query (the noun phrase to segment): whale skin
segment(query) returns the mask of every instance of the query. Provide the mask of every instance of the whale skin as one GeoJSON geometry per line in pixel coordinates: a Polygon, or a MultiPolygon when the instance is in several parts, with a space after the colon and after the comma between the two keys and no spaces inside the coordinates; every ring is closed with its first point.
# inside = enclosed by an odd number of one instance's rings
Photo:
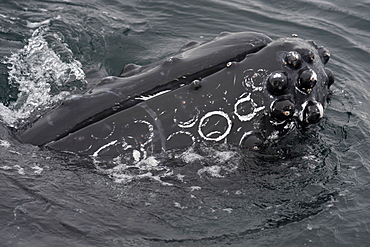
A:
{"type": "Polygon", "coordinates": [[[224,143],[234,143],[245,149],[260,150],[297,128],[305,128],[320,121],[323,117],[324,110],[330,87],[334,81],[333,73],[325,65],[330,57],[329,51],[312,41],[307,41],[294,35],[274,40],[263,34],[250,32],[222,33],[213,40],[203,44],[192,42],[182,48],[178,54],[148,66],[128,65],[123,69],[121,75],[107,77],[84,94],[72,96],[17,134],[22,142],[83,155],[102,156],[115,156],[131,150],[147,153],[191,146],[199,142],[224,143]]]}

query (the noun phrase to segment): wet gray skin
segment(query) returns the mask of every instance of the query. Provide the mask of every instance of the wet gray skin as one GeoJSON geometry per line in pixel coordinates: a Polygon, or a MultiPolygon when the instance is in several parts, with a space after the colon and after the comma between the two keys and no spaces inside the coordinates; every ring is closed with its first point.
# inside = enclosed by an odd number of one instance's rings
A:
{"type": "Polygon", "coordinates": [[[323,110],[330,86],[334,80],[332,72],[324,66],[331,56],[326,49],[318,46],[312,41],[306,41],[297,37],[283,38],[273,41],[265,35],[256,33],[244,32],[240,33],[223,33],[212,41],[201,45],[191,43],[182,49],[180,54],[146,67],[129,64],[123,70],[121,76],[104,78],[99,84],[87,93],[70,98],[41,118],[19,135],[21,141],[85,155],[104,156],[114,156],[132,149],[144,153],[190,146],[202,141],[235,143],[246,149],[258,150],[280,138],[298,126],[304,127],[319,122],[323,115],[323,110]]]}

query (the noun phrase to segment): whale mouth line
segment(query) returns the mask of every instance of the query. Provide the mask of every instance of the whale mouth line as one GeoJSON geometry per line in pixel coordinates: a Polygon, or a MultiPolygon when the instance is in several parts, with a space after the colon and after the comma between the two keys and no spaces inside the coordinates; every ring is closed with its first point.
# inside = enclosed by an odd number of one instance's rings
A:
{"type": "MultiPolygon", "coordinates": [[[[71,134],[88,126],[98,122],[111,116],[127,109],[135,106],[143,102],[148,98],[153,98],[170,92],[185,86],[196,80],[201,80],[223,69],[230,67],[230,63],[235,62],[240,62],[245,59],[248,54],[256,53],[267,46],[265,44],[264,46],[256,47],[246,52],[241,53],[236,56],[221,63],[186,76],[184,75],[167,83],[157,86],[145,92],[140,95],[136,95],[122,101],[109,108],[103,110],[77,124],[72,128],[61,134],[56,137],[53,141],[57,141],[71,134]]],[[[40,144],[43,145],[48,142],[40,144]]]]}

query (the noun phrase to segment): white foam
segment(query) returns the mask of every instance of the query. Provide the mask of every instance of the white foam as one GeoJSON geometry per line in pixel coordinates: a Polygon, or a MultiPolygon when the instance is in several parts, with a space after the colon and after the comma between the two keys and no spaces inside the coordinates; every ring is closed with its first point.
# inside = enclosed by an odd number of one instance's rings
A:
{"type": "Polygon", "coordinates": [[[231,208],[224,208],[223,211],[230,213],[232,213],[233,209],[231,208]]]}
{"type": "Polygon", "coordinates": [[[15,165],[13,168],[17,170],[18,174],[22,175],[26,175],[25,174],[24,168],[18,165],[15,165]]]}
{"type": "MultiPolygon", "coordinates": [[[[220,178],[235,171],[238,167],[241,157],[239,153],[233,150],[221,151],[217,150],[213,147],[201,147],[201,153],[196,153],[194,146],[179,154],[175,153],[171,155],[171,151],[165,154],[159,154],[143,157],[139,151],[129,151],[125,154],[118,156],[110,161],[109,166],[113,168],[108,168],[103,158],[98,157],[94,157],[94,163],[98,171],[107,175],[115,181],[113,182],[126,184],[135,181],[139,181],[143,179],[147,179],[158,182],[162,185],[167,186],[171,186],[174,184],[165,181],[168,177],[181,183],[189,183],[185,179],[188,175],[183,173],[183,169],[177,173],[176,168],[163,164],[162,159],[168,162],[168,157],[180,160],[190,166],[192,166],[194,162],[200,162],[203,166],[200,170],[199,167],[195,166],[197,170],[193,170],[195,176],[197,173],[199,177],[210,176],[220,178]],[[133,157],[137,152],[137,158],[133,157]]],[[[189,185],[190,192],[203,189],[201,187],[194,185],[189,185]]],[[[226,146],[221,148],[225,150],[226,146]]]]}
{"type": "Polygon", "coordinates": [[[189,149],[183,153],[182,152],[181,157],[182,161],[188,164],[197,161],[204,159],[204,157],[194,152],[195,151],[191,148],[189,149]]]}
{"type": "Polygon", "coordinates": [[[6,170],[10,170],[14,168],[11,167],[6,165],[5,166],[1,166],[0,169],[6,170]]]}
{"type": "MultiPolygon", "coordinates": [[[[3,63],[8,65],[8,80],[10,84],[18,88],[19,93],[17,101],[11,103],[8,108],[0,104],[0,113],[3,120],[6,124],[14,127],[16,121],[20,119],[24,119],[29,117],[31,113],[39,109],[44,106],[48,106],[67,97],[70,92],[62,91],[52,92],[52,87],[62,87],[67,83],[73,81],[79,81],[84,82],[85,75],[82,69],[81,63],[75,59],[71,59],[67,62],[63,62],[61,58],[50,46],[43,36],[47,29],[42,26],[36,29],[28,40],[26,45],[16,53],[4,59],[3,63]]],[[[67,45],[63,43],[58,44],[64,47],[67,52],[72,54],[67,45]]],[[[47,23],[38,23],[41,25],[48,24],[47,23]]],[[[57,39],[57,42],[62,42],[57,39]]]]}
{"type": "Polygon", "coordinates": [[[176,176],[179,181],[184,182],[184,179],[185,175],[179,174],[176,175],[176,176]]]}
{"type": "Polygon", "coordinates": [[[223,163],[228,161],[232,158],[235,157],[236,153],[235,151],[219,151],[215,152],[215,154],[216,158],[219,163],[223,163]]]}
{"type": "Polygon", "coordinates": [[[0,146],[7,148],[9,148],[11,146],[9,142],[5,140],[0,140],[0,146]]]}
{"type": "Polygon", "coordinates": [[[199,186],[192,186],[190,187],[191,191],[201,190],[201,187],[199,186]]]}
{"type": "Polygon", "coordinates": [[[132,154],[135,161],[135,162],[139,162],[140,160],[141,154],[139,150],[133,150],[133,154],[132,154]]]}
{"type": "Polygon", "coordinates": [[[211,148],[207,149],[203,151],[208,151],[208,155],[203,158],[210,164],[215,164],[213,165],[204,167],[198,170],[197,174],[202,177],[203,176],[207,174],[208,175],[214,177],[222,178],[225,175],[233,172],[238,168],[239,160],[240,162],[240,157],[236,151],[228,150],[230,151],[219,151],[215,149],[211,148]]]}
{"type": "Polygon", "coordinates": [[[132,162],[125,160],[128,156],[118,156],[112,160],[114,167],[109,169],[101,168],[97,157],[95,157],[94,163],[98,171],[108,175],[110,177],[117,183],[121,183],[125,184],[136,180],[147,179],[153,180],[158,182],[166,186],[172,186],[172,184],[164,181],[161,179],[168,177],[173,176],[173,171],[169,168],[161,164],[161,163],[155,156],[150,156],[137,162],[137,161],[132,162]]]}
{"type": "Polygon", "coordinates": [[[39,22],[33,22],[27,21],[27,27],[30,28],[37,28],[43,25],[48,25],[50,23],[51,19],[49,19],[39,22]]]}
{"type": "Polygon", "coordinates": [[[202,175],[207,174],[213,177],[216,177],[220,178],[224,177],[224,176],[220,174],[222,170],[221,166],[217,165],[212,165],[214,166],[208,166],[198,170],[198,175],[200,176],[204,176],[202,175]]]}
{"type": "Polygon", "coordinates": [[[182,206],[180,203],[176,202],[174,202],[174,207],[181,209],[186,209],[187,207],[186,206],[182,206]]]}
{"type": "Polygon", "coordinates": [[[38,175],[42,173],[43,172],[43,168],[35,164],[33,167],[30,168],[33,169],[35,174],[39,174],[38,175]]]}

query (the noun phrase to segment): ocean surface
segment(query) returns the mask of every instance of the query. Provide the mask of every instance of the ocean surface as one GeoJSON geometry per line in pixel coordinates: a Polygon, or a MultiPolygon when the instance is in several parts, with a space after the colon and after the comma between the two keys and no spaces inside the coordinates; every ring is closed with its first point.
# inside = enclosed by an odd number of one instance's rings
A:
{"type": "Polygon", "coordinates": [[[247,1],[235,0],[171,1],[131,0],[0,0],[0,246],[25,246],[29,247],[66,246],[282,246],[370,246],[370,83],[370,1],[323,0],[247,1]],[[305,39],[311,39],[329,49],[332,56],[327,66],[334,72],[336,80],[322,121],[308,131],[285,138],[273,156],[244,152],[230,145],[209,146],[205,144],[193,148],[152,155],[140,161],[134,161],[124,156],[104,160],[78,156],[20,143],[13,133],[68,97],[83,92],[107,75],[118,75],[127,63],[145,65],[175,54],[189,41],[207,42],[223,31],[233,32],[246,31],[262,32],[274,39],[295,34],[305,39]]]}

